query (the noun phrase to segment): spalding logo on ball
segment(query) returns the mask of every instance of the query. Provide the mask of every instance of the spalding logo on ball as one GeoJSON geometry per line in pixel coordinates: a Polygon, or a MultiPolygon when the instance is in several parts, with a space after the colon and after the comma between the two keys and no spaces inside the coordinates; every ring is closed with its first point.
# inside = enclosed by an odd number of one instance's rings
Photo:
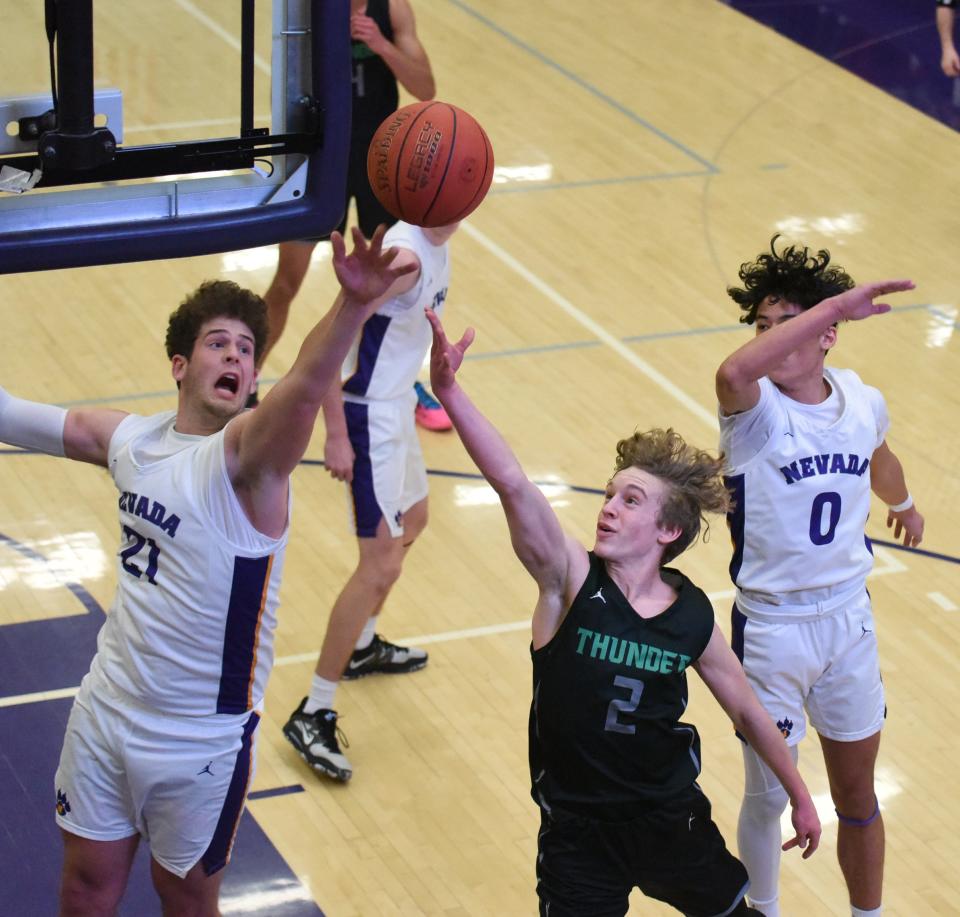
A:
{"type": "Polygon", "coordinates": [[[428,101],[411,104],[397,110],[380,125],[369,146],[367,161],[368,180],[375,195],[385,209],[400,220],[424,227],[443,226],[465,218],[481,203],[491,184],[494,170],[494,158],[491,143],[480,124],[465,111],[445,102],[428,101]]]}

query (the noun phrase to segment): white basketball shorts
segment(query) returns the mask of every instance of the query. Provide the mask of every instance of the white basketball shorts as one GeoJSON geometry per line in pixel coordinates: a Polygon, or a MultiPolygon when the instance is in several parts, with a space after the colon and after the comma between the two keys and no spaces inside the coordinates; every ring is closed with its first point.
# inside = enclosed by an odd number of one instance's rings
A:
{"type": "Polygon", "coordinates": [[[415,425],[414,411],[416,396],[411,386],[410,395],[386,401],[354,401],[345,399],[344,406],[349,436],[355,455],[353,478],[350,488],[355,532],[358,537],[374,537],[381,518],[385,519],[392,536],[396,538],[403,535],[403,513],[428,496],[428,487],[425,464],[415,425]]]}
{"type": "Polygon", "coordinates": [[[812,620],[792,621],[757,620],[746,616],[735,606],[733,613],[733,646],[761,703],[777,724],[790,746],[798,743],[806,733],[806,713],[813,728],[824,737],[839,741],[854,741],[868,737],[881,730],[886,713],[884,689],[880,673],[878,648],[869,596],[864,589],[841,608],[812,620]]]}
{"type": "Polygon", "coordinates": [[[227,864],[254,769],[257,713],[180,718],[151,711],[98,680],[94,688],[89,674],[84,680],[70,715],[55,781],[57,797],[57,823],[66,831],[92,840],[113,841],[139,834],[150,844],[152,857],[165,869],[182,878],[200,861],[209,876],[227,864]]]}

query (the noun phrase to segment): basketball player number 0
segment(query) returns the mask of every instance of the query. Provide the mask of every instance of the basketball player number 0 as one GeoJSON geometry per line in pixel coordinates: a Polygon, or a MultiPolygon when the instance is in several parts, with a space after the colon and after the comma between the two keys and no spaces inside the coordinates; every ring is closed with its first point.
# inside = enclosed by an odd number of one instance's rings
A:
{"type": "Polygon", "coordinates": [[[841,506],[841,495],[835,492],[824,492],[817,495],[813,500],[809,526],[809,535],[813,544],[820,546],[828,544],[833,541],[840,516],[841,506]],[[824,530],[824,510],[828,506],[830,514],[826,520],[826,530],[824,530]]]}

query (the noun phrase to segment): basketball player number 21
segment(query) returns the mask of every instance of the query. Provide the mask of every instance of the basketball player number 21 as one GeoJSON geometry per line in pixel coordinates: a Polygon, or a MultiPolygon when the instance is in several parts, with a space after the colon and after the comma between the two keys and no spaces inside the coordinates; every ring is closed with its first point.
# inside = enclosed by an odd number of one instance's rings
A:
{"type": "Polygon", "coordinates": [[[609,731],[627,734],[634,734],[636,729],[635,725],[620,722],[617,715],[621,712],[630,713],[637,709],[645,685],[641,680],[618,675],[614,679],[614,685],[619,688],[627,688],[630,692],[630,698],[614,698],[610,703],[608,708],[605,726],[605,731],[609,731]]]}
{"type": "Polygon", "coordinates": [[[128,526],[124,525],[123,530],[125,535],[133,542],[121,551],[121,559],[123,568],[138,579],[145,573],[148,581],[156,586],[155,576],[158,570],[160,549],[152,538],[147,538],[128,526]],[[150,545],[147,555],[147,565],[145,571],[136,563],[132,562],[132,558],[136,556],[146,545],[150,545]]]}
{"type": "Polygon", "coordinates": [[[809,528],[809,535],[813,544],[820,546],[828,544],[833,541],[841,510],[841,499],[840,494],[833,492],[824,492],[817,495],[814,499],[812,505],[809,528]]]}

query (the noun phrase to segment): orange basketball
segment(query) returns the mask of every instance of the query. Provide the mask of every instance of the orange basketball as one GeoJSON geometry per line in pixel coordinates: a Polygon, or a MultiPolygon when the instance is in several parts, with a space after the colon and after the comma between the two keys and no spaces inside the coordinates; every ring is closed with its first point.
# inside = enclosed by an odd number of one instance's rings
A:
{"type": "Polygon", "coordinates": [[[367,165],[368,179],[377,198],[386,209],[400,220],[424,227],[443,226],[466,217],[481,203],[492,182],[494,167],[493,150],[486,133],[473,117],[458,107],[439,101],[425,101],[402,107],[387,118],[378,128],[368,149],[367,165]]]}

